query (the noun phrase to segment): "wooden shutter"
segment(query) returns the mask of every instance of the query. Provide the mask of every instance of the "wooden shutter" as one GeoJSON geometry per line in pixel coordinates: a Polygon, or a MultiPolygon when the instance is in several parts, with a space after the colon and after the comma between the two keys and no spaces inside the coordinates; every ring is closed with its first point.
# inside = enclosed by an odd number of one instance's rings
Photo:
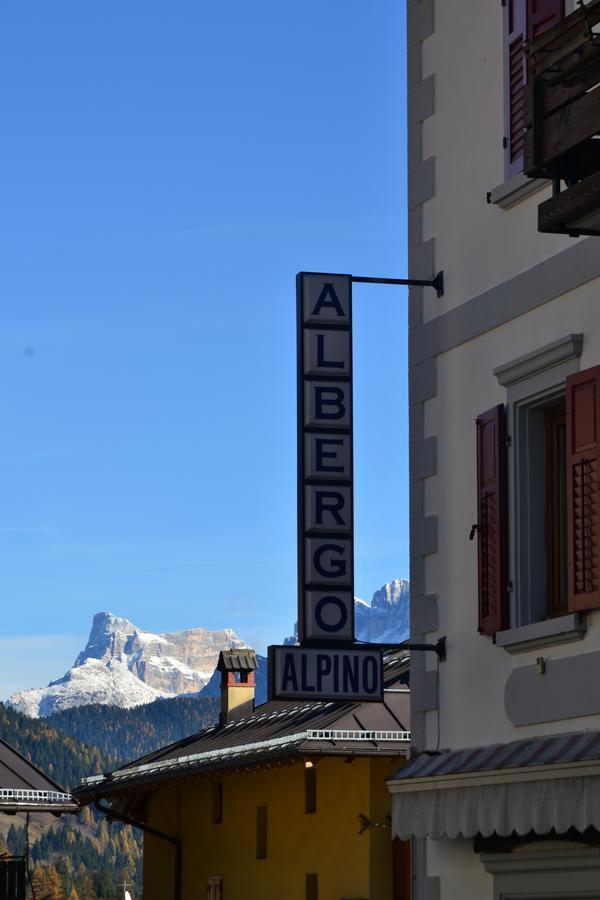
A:
{"type": "Polygon", "coordinates": [[[600,365],[569,377],[567,383],[567,499],[568,531],[569,610],[576,611],[600,607],[600,551],[599,528],[600,501],[599,480],[600,400],[600,365]]]}
{"type": "Polygon", "coordinates": [[[558,23],[564,16],[564,0],[528,0],[527,19],[527,40],[530,41],[537,37],[558,23]]]}
{"type": "Polygon", "coordinates": [[[478,513],[479,600],[479,631],[484,634],[492,634],[508,626],[507,605],[507,539],[506,427],[504,406],[499,405],[478,417],[477,422],[478,513]]]}
{"type": "Polygon", "coordinates": [[[506,0],[506,60],[505,64],[506,134],[507,175],[519,174],[523,167],[525,119],[525,86],[527,82],[527,61],[524,51],[526,42],[538,36],[559,22],[564,16],[564,0],[506,0]]]}
{"type": "Polygon", "coordinates": [[[524,143],[526,64],[524,50],[526,31],[526,0],[507,0],[506,11],[506,59],[505,63],[506,137],[507,175],[513,175],[522,171],[524,143]]]}
{"type": "Polygon", "coordinates": [[[266,806],[257,806],[256,829],[256,859],[266,859],[267,855],[267,818],[268,814],[266,806]]]}
{"type": "Polygon", "coordinates": [[[309,814],[317,812],[317,770],[314,765],[304,769],[305,804],[305,813],[309,814]]]}
{"type": "Polygon", "coordinates": [[[212,782],[212,824],[219,824],[223,822],[223,782],[212,782]]]}

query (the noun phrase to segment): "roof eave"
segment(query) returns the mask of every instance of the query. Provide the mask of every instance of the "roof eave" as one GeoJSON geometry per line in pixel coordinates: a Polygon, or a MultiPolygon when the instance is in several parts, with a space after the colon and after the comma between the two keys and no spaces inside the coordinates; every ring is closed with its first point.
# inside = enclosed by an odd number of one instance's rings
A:
{"type": "Polygon", "coordinates": [[[28,812],[51,813],[56,815],[67,814],[77,814],[81,808],[78,802],[68,804],[24,802],[15,801],[8,803],[0,803],[0,813],[7,814],[13,814],[19,812],[28,812]]]}
{"type": "Polygon", "coordinates": [[[74,789],[74,796],[84,804],[93,802],[104,797],[114,796],[138,788],[147,788],[152,785],[177,780],[186,779],[235,770],[259,769],[270,764],[285,761],[291,763],[300,761],[308,756],[345,757],[361,758],[366,757],[404,756],[409,753],[410,742],[368,747],[363,747],[339,745],[327,747],[316,747],[312,744],[306,742],[301,744],[253,757],[233,756],[229,759],[217,759],[195,765],[174,767],[158,772],[142,773],[126,778],[117,779],[109,778],[94,785],[84,785],[74,789]]]}

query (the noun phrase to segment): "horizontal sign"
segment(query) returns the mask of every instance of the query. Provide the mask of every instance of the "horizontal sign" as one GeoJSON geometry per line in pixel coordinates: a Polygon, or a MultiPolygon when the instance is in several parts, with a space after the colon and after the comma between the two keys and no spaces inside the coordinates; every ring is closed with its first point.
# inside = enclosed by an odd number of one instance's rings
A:
{"type": "Polygon", "coordinates": [[[352,409],[352,286],[351,276],[316,273],[299,273],[297,280],[298,384],[298,630],[300,642],[324,642],[329,647],[354,641],[353,566],[352,409]]]}
{"type": "Polygon", "coordinates": [[[360,701],[381,701],[383,697],[383,671],[381,651],[357,647],[344,648],[333,647],[269,646],[268,654],[269,698],[274,699],[316,699],[360,701]]]}

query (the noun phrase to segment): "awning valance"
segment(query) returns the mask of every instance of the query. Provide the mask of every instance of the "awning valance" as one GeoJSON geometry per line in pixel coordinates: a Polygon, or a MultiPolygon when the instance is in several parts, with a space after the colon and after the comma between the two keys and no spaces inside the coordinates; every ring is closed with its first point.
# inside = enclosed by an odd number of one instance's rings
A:
{"type": "Polygon", "coordinates": [[[574,828],[581,833],[591,826],[600,831],[600,776],[588,776],[580,778],[551,779],[531,782],[517,782],[394,794],[392,806],[392,825],[394,835],[402,839],[430,837],[434,839],[498,835],[507,836],[514,832],[522,836],[530,833],[545,834],[554,829],[558,834],[574,828]]]}
{"type": "Polygon", "coordinates": [[[600,733],[589,733],[531,739],[504,745],[451,751],[430,756],[422,754],[387,781],[392,797],[392,827],[394,835],[402,839],[430,837],[434,839],[464,837],[537,833],[545,834],[553,830],[561,834],[573,828],[581,833],[592,826],[600,831],[600,733]]]}

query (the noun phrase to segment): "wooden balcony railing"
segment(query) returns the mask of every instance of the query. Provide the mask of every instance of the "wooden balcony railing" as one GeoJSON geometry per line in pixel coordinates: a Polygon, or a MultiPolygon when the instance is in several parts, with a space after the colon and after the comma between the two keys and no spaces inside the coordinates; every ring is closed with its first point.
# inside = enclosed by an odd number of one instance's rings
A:
{"type": "Polygon", "coordinates": [[[528,85],[526,90],[524,172],[531,178],[550,178],[553,183],[553,196],[539,206],[538,225],[539,231],[574,235],[600,235],[600,0],[593,0],[586,4],[580,3],[579,8],[560,23],[529,43],[526,51],[529,59],[528,85]]]}

